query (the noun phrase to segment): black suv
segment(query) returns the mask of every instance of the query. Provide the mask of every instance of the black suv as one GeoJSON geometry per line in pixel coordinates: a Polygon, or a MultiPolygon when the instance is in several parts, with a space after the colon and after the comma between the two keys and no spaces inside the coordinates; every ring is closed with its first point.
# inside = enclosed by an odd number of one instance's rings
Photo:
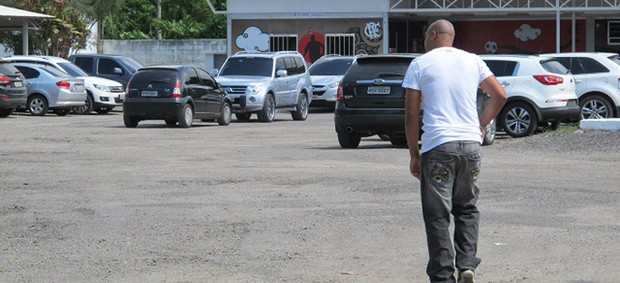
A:
{"type": "Polygon", "coordinates": [[[101,77],[113,80],[119,82],[125,87],[133,75],[139,68],[144,67],[141,63],[130,57],[118,55],[98,54],[74,54],[67,59],[72,62],[86,72],[88,75],[101,77]]]}
{"type": "Polygon", "coordinates": [[[405,111],[405,90],[402,86],[403,80],[411,61],[420,55],[410,54],[390,54],[388,55],[376,55],[358,56],[343,78],[338,89],[335,111],[335,126],[340,146],[344,148],[357,148],[362,137],[378,134],[389,136],[393,145],[406,145],[404,121],[405,111]]]}
{"type": "Polygon", "coordinates": [[[7,61],[3,60],[0,60],[0,117],[6,117],[12,114],[15,108],[21,107],[25,107],[27,99],[27,90],[24,82],[25,80],[21,72],[7,61]]]}
{"type": "Polygon", "coordinates": [[[202,121],[216,121],[221,125],[228,125],[231,119],[232,111],[231,100],[214,78],[202,68],[194,66],[181,65],[179,66],[153,66],[139,69],[128,83],[127,90],[123,104],[124,123],[126,127],[136,127],[140,120],[164,120],[167,125],[172,126],[178,122],[180,127],[190,128],[194,119],[202,119],[202,121]]]}

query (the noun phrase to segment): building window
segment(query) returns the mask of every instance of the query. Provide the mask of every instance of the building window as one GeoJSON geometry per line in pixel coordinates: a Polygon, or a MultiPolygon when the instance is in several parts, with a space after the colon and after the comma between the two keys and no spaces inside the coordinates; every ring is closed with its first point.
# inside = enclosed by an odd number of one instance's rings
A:
{"type": "Polygon", "coordinates": [[[611,45],[620,45],[620,21],[608,21],[608,44],[611,45]]]}
{"type": "Polygon", "coordinates": [[[356,50],[355,49],[355,34],[326,34],[325,36],[326,42],[325,40],[326,55],[333,54],[337,54],[345,56],[351,56],[355,55],[356,50]]]}
{"type": "Polygon", "coordinates": [[[297,35],[284,35],[270,34],[270,52],[287,51],[297,51],[298,39],[297,35]]]}

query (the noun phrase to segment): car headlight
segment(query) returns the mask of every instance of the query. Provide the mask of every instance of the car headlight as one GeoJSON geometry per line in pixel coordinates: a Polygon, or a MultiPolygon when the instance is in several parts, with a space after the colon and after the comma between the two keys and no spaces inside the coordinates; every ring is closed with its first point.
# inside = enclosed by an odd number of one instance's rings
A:
{"type": "Polygon", "coordinates": [[[99,90],[106,92],[111,92],[111,90],[109,86],[105,85],[93,84],[95,88],[97,88],[99,90]]]}
{"type": "Polygon", "coordinates": [[[328,84],[326,87],[330,89],[335,88],[337,88],[339,86],[339,82],[335,82],[328,84]]]}
{"type": "Polygon", "coordinates": [[[265,88],[266,87],[262,84],[249,84],[246,90],[246,95],[256,95],[261,93],[264,92],[265,88]]]}

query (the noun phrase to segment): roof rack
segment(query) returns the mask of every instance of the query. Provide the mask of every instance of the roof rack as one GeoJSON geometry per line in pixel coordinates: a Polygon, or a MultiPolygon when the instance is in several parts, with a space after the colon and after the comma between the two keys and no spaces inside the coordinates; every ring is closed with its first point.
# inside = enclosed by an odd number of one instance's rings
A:
{"type": "Polygon", "coordinates": [[[301,54],[297,51],[279,51],[275,52],[265,51],[239,51],[235,53],[235,55],[240,54],[273,54],[277,55],[288,54],[301,54]]]}

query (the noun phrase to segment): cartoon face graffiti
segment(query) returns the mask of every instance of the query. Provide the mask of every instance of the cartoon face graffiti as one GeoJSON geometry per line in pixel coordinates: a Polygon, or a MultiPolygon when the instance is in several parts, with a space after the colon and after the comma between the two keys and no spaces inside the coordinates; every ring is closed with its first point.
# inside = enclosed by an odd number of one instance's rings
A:
{"type": "Polygon", "coordinates": [[[269,51],[269,35],[265,33],[257,27],[251,26],[246,28],[244,32],[236,37],[235,43],[237,47],[241,50],[248,51],[269,51]]]}
{"type": "Polygon", "coordinates": [[[496,53],[498,46],[497,48],[497,43],[493,41],[487,41],[485,44],[485,48],[486,52],[491,54],[496,53]]]}

